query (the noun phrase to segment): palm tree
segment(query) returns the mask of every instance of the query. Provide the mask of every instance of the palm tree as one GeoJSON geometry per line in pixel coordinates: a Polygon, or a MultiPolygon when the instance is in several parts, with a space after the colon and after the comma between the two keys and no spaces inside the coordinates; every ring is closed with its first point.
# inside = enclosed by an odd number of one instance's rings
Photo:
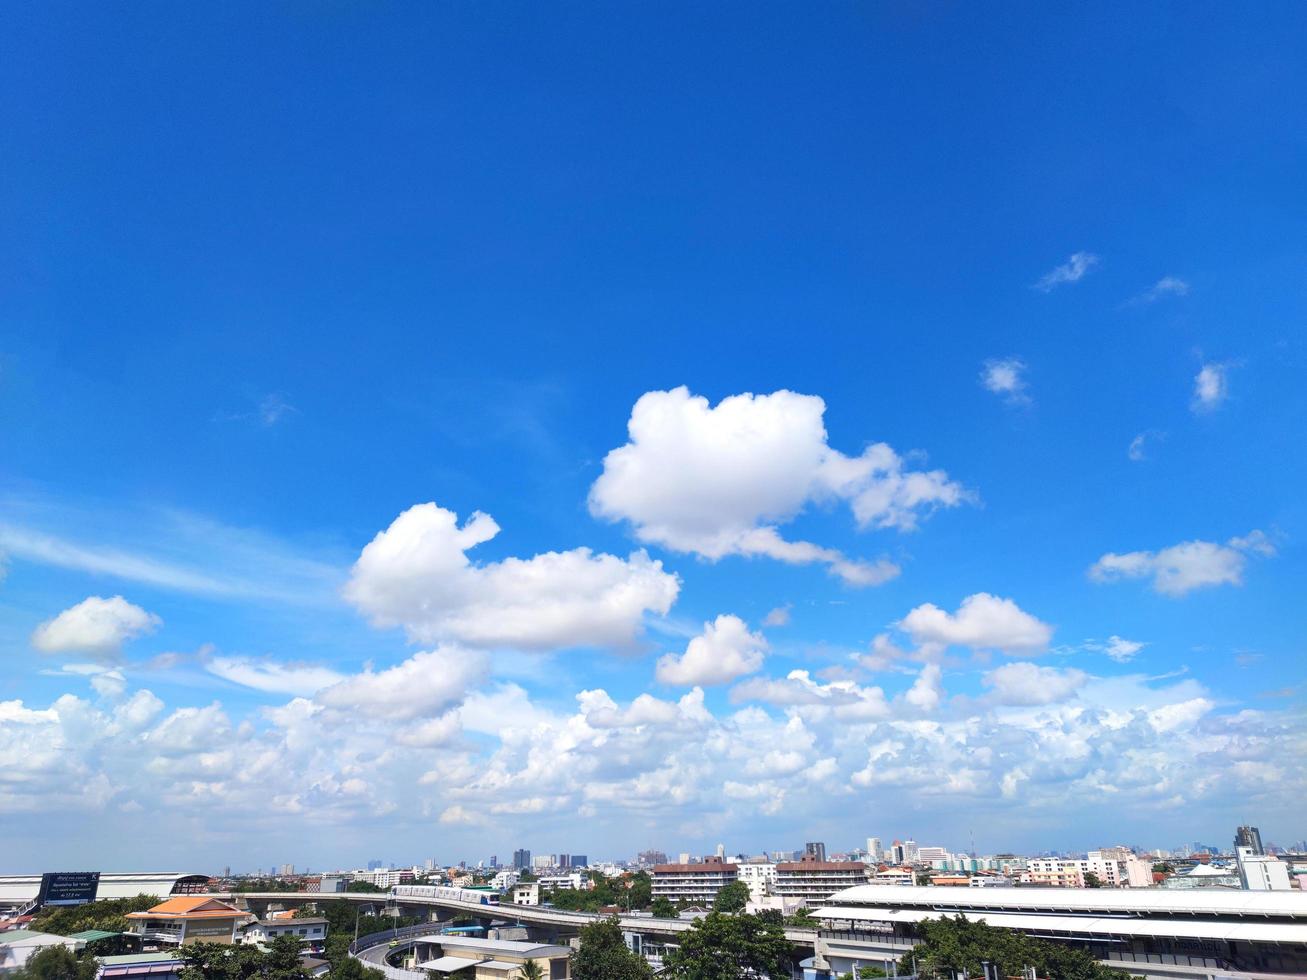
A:
{"type": "Polygon", "coordinates": [[[542,969],[538,963],[534,961],[527,961],[519,968],[518,975],[519,980],[543,980],[544,976],[542,969]]]}

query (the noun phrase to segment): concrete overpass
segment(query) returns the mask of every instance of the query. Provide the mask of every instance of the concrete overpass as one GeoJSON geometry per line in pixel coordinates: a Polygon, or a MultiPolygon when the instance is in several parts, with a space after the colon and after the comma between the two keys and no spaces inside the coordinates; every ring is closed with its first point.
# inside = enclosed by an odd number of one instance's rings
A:
{"type": "MultiPolygon", "coordinates": [[[[313,902],[343,900],[364,905],[381,905],[406,909],[423,909],[436,912],[439,919],[451,918],[455,915],[468,915],[487,920],[504,919],[532,926],[551,928],[563,932],[577,932],[584,926],[606,917],[598,914],[560,910],[539,906],[525,906],[506,903],[487,905],[444,898],[411,896],[395,897],[383,892],[294,893],[282,892],[236,892],[232,893],[215,893],[211,897],[230,902],[243,900],[267,904],[301,905],[313,902]]],[[[674,942],[674,937],[691,928],[693,919],[664,919],[647,916],[626,914],[617,916],[623,931],[659,937],[674,942]]],[[[785,937],[798,946],[813,950],[817,934],[813,929],[785,928],[785,937]]]]}

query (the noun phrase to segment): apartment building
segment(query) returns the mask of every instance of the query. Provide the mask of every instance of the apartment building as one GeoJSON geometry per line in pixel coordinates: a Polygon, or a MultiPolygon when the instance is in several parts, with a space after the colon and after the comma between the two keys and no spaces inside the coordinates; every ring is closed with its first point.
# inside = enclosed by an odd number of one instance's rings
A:
{"type": "Polygon", "coordinates": [[[800,861],[777,863],[773,892],[783,898],[799,900],[812,908],[827,901],[831,895],[846,888],[868,884],[868,865],[857,861],[831,861],[821,860],[808,853],[800,861]]]}
{"type": "Polygon", "coordinates": [[[674,902],[689,902],[706,905],[711,904],[720,889],[738,879],[738,866],[714,856],[705,858],[699,863],[682,863],[657,865],[653,868],[652,881],[652,894],[654,898],[662,897],[674,902]]]}

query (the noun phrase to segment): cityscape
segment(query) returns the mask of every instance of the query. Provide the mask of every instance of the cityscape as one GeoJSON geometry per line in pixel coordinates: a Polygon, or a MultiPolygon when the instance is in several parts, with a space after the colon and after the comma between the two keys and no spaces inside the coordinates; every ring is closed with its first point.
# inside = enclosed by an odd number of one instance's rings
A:
{"type": "Polygon", "coordinates": [[[1307,980],[1307,2],[1250,1],[738,0],[281,0],[9,0],[0,47],[0,980],[1307,980]]]}

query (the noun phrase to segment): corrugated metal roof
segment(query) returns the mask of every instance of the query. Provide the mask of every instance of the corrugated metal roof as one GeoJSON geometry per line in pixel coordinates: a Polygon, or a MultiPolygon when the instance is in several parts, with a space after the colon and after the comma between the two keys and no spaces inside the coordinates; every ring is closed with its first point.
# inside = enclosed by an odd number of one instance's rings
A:
{"type": "MultiPolygon", "coordinates": [[[[1179,918],[1128,918],[1085,915],[1025,914],[974,911],[960,914],[970,921],[982,921],[992,926],[1014,929],[1029,933],[1064,933],[1110,937],[1200,938],[1204,939],[1283,943],[1307,943],[1307,923],[1271,923],[1242,920],[1208,921],[1179,918]]],[[[914,923],[946,914],[932,909],[874,908],[851,906],[831,906],[814,911],[814,916],[824,919],[846,919],[865,922],[914,923]]]]}
{"type": "Polygon", "coordinates": [[[1245,916],[1301,916],[1307,919],[1307,893],[1300,891],[1230,891],[1139,889],[1084,889],[1041,887],[989,887],[972,889],[950,888],[946,890],[931,886],[899,886],[865,885],[842,890],[831,896],[830,903],[844,905],[871,905],[893,908],[921,907],[932,908],[985,908],[1001,911],[1040,910],[1082,912],[1164,913],[1245,916]]]}

